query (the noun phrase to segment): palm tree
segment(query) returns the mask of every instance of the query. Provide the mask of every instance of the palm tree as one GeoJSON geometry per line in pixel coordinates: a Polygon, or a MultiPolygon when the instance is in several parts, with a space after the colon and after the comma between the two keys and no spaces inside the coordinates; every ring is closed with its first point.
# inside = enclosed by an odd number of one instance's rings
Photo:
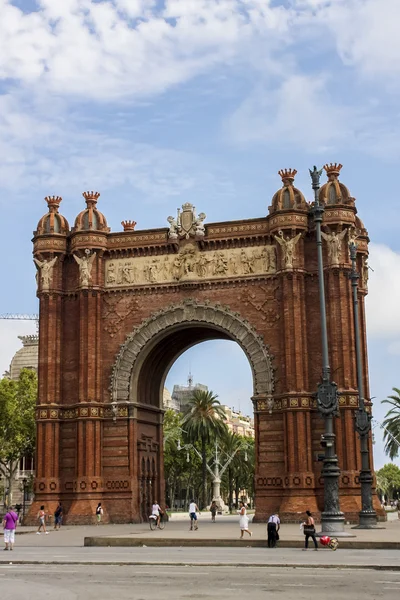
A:
{"type": "Polygon", "coordinates": [[[385,447],[385,451],[389,456],[392,461],[395,458],[399,455],[400,435],[400,388],[391,388],[396,393],[381,402],[390,404],[392,407],[387,413],[383,422],[385,428],[384,433],[385,447]]]}
{"type": "Polygon", "coordinates": [[[207,501],[207,444],[218,436],[222,436],[226,429],[225,414],[223,409],[215,394],[211,391],[195,390],[188,402],[185,414],[183,418],[183,426],[186,430],[191,444],[200,441],[201,446],[202,466],[202,507],[205,508],[207,501]]]}

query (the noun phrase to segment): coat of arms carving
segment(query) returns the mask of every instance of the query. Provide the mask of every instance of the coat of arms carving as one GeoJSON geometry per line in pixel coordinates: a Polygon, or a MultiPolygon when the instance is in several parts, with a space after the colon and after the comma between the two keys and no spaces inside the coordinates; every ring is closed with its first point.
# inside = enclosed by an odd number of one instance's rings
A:
{"type": "Polygon", "coordinates": [[[182,205],[182,209],[178,209],[176,219],[170,215],[167,219],[170,225],[168,236],[171,240],[177,240],[181,238],[189,239],[189,237],[204,238],[205,232],[204,221],[206,217],[205,213],[200,213],[196,216],[195,206],[190,203],[186,203],[182,205]]]}

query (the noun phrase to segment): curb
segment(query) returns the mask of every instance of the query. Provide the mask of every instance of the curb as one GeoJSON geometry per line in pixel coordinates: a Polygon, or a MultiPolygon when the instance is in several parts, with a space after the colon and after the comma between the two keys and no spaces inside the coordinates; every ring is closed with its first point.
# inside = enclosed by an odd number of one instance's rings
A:
{"type": "MultiPolygon", "coordinates": [[[[267,548],[267,541],[248,539],[244,541],[237,539],[233,540],[225,539],[199,539],[149,538],[107,537],[84,537],[84,547],[141,547],[143,546],[154,547],[246,547],[267,548]]],[[[400,550],[400,542],[360,541],[350,541],[339,538],[339,547],[343,549],[364,550],[368,549],[383,550],[400,550]]],[[[280,548],[304,548],[304,540],[280,540],[278,546],[280,548]]]]}
{"type": "MultiPolygon", "coordinates": [[[[194,563],[188,562],[162,562],[158,561],[157,566],[178,567],[197,567],[202,568],[206,567],[225,568],[290,568],[306,569],[357,570],[371,570],[400,572],[400,565],[380,565],[362,564],[358,565],[338,564],[329,563],[325,564],[296,563],[264,563],[260,564],[248,563],[216,563],[198,562],[194,563]]],[[[141,562],[135,561],[68,561],[64,562],[60,561],[42,560],[18,560],[8,561],[0,560],[0,565],[52,565],[57,566],[61,565],[88,566],[154,566],[154,562],[146,561],[141,562]]]]}

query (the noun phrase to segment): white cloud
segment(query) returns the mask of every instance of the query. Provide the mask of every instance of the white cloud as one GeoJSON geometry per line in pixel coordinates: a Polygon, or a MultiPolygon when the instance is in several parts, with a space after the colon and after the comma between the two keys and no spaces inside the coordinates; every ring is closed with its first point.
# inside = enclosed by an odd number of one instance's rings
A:
{"type": "Polygon", "coordinates": [[[293,4],[301,11],[299,16],[306,19],[312,24],[316,31],[322,27],[323,36],[327,30],[331,33],[339,55],[345,65],[355,67],[365,76],[376,78],[383,80],[390,84],[396,84],[400,70],[400,37],[398,33],[398,23],[400,16],[400,2],[396,0],[294,0],[293,4]]]}
{"type": "Polygon", "coordinates": [[[19,81],[25,85],[40,86],[54,94],[68,94],[99,99],[114,99],[126,96],[142,96],[163,91],[175,84],[186,81],[216,65],[228,62],[243,51],[247,42],[255,35],[261,33],[273,40],[285,30],[290,12],[280,7],[272,7],[269,0],[165,0],[163,9],[157,9],[156,2],[109,0],[94,3],[89,0],[40,0],[38,11],[26,14],[11,4],[11,0],[0,0],[0,77],[19,81]]]}
{"type": "Polygon", "coordinates": [[[297,145],[304,149],[325,152],[351,135],[347,127],[350,118],[351,110],[343,106],[335,106],[330,98],[326,88],[326,78],[303,75],[290,75],[273,90],[264,88],[258,89],[248,97],[226,122],[228,134],[237,142],[276,142],[283,146],[297,145]]]}
{"type": "Polygon", "coordinates": [[[30,189],[46,189],[49,193],[66,194],[88,186],[103,190],[122,185],[135,189],[151,200],[163,201],[169,197],[180,195],[199,186],[203,189],[213,185],[213,175],[202,162],[201,158],[190,153],[136,141],[130,136],[122,136],[119,130],[109,134],[96,127],[96,120],[86,119],[83,127],[80,118],[65,114],[63,108],[54,111],[46,104],[31,103],[17,96],[0,96],[0,152],[3,157],[0,167],[0,188],[18,193],[30,189]]]}
{"type": "Polygon", "coordinates": [[[400,326],[399,309],[400,287],[400,253],[396,252],[387,246],[371,243],[370,250],[369,265],[374,271],[370,271],[369,284],[369,293],[366,300],[367,322],[368,332],[371,339],[378,338],[392,340],[388,347],[391,353],[400,347],[400,326]]]}

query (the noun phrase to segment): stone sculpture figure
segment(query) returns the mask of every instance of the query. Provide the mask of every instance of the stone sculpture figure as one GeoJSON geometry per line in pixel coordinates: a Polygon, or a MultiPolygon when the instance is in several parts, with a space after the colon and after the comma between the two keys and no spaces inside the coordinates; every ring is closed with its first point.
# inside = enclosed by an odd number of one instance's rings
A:
{"type": "MultiPolygon", "coordinates": [[[[40,273],[41,291],[45,291],[49,290],[51,284],[53,272],[53,268],[56,262],[58,257],[57,256],[51,260],[45,261],[47,260],[41,261],[36,258],[33,259],[38,268],[40,273]]],[[[39,278],[37,273],[36,279],[38,286],[39,291],[39,278]]]]}
{"type": "Polygon", "coordinates": [[[295,249],[295,247],[299,240],[301,236],[301,232],[292,238],[291,239],[288,235],[285,239],[283,233],[280,229],[278,236],[274,235],[274,237],[280,245],[282,249],[282,253],[284,265],[285,269],[293,269],[293,264],[295,249]]]}
{"type": "Polygon", "coordinates": [[[170,225],[168,236],[171,239],[178,239],[180,230],[179,226],[176,219],[174,217],[170,216],[167,219],[170,225]]]}
{"type": "Polygon", "coordinates": [[[202,212],[197,216],[193,224],[195,232],[195,236],[200,237],[204,237],[205,233],[205,227],[203,222],[206,218],[206,214],[202,212]]]}
{"type": "Polygon", "coordinates": [[[327,241],[328,247],[328,254],[329,264],[334,266],[338,266],[339,264],[341,245],[342,241],[348,231],[345,229],[338,234],[336,232],[326,233],[321,231],[322,237],[327,241]]]}
{"type": "Polygon", "coordinates": [[[91,280],[91,273],[94,260],[96,256],[95,252],[90,255],[90,250],[86,249],[85,252],[85,256],[81,257],[74,254],[73,256],[79,267],[80,283],[81,287],[88,287],[91,280]]]}
{"type": "Polygon", "coordinates": [[[266,272],[269,273],[275,273],[277,268],[276,251],[276,249],[274,245],[269,245],[265,247],[266,272]]]}
{"type": "Polygon", "coordinates": [[[228,264],[227,260],[224,255],[223,252],[216,253],[215,260],[214,275],[225,275],[228,270],[228,264]]]}
{"type": "Polygon", "coordinates": [[[354,227],[350,227],[348,230],[348,244],[350,248],[353,244],[356,246],[357,246],[356,239],[357,241],[358,236],[354,227]]]}
{"type": "Polygon", "coordinates": [[[145,270],[145,274],[146,278],[150,283],[154,283],[157,282],[159,267],[158,262],[160,262],[156,259],[152,259],[154,260],[147,265],[146,264],[145,270]]]}
{"type": "Polygon", "coordinates": [[[362,282],[363,286],[367,291],[368,286],[369,272],[368,258],[367,257],[363,257],[362,270],[362,282]]]}
{"type": "Polygon", "coordinates": [[[176,256],[173,261],[171,268],[171,275],[174,280],[178,281],[181,277],[182,262],[180,256],[176,256]]]}
{"type": "Polygon", "coordinates": [[[116,282],[115,264],[114,263],[110,263],[108,266],[107,273],[107,282],[108,284],[112,284],[116,282]]]}
{"type": "Polygon", "coordinates": [[[127,263],[123,265],[121,272],[121,283],[133,283],[134,279],[132,263],[127,263]]]}
{"type": "Polygon", "coordinates": [[[252,260],[249,258],[244,249],[242,249],[240,257],[241,262],[243,270],[243,274],[250,274],[254,272],[254,268],[252,260]]]}

